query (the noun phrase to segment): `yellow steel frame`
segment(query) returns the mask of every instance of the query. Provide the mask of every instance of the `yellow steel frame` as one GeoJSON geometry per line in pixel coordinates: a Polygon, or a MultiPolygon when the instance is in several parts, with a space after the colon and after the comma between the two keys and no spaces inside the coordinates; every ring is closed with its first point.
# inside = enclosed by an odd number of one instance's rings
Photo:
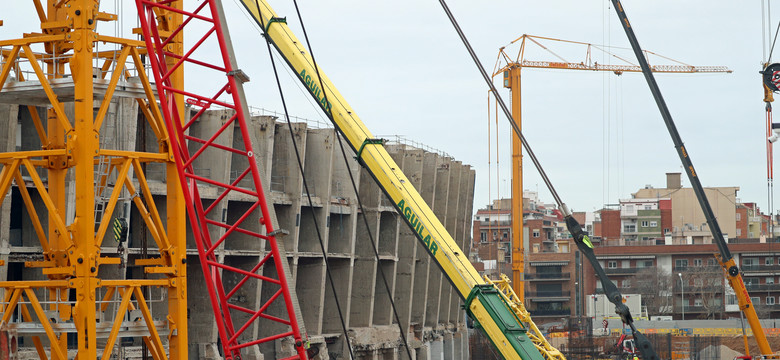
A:
{"type": "MultiPolygon", "coordinates": [[[[376,180],[378,184],[394,202],[406,221],[415,231],[434,260],[442,270],[444,275],[464,299],[469,295],[474,287],[485,283],[462,250],[458,246],[434,213],[381,144],[376,143],[372,134],[332,83],[322,72],[318,74],[310,55],[285,23],[276,14],[265,0],[242,0],[243,4],[251,15],[260,23],[266,24],[266,36],[270,38],[275,46],[327,112],[331,114],[334,122],[352,148],[357,151],[361,162],[376,180]]],[[[470,305],[470,309],[494,344],[505,359],[520,359],[520,357],[485,307],[477,297],[470,305]]]]}
{"type": "MultiPolygon", "coordinates": [[[[33,0],[44,33],[28,34],[22,39],[1,40],[0,93],[11,73],[20,81],[25,81],[21,68],[22,61],[31,69],[50,102],[45,125],[34,107],[28,107],[43,150],[0,153],[0,205],[15,181],[43,251],[43,260],[25,262],[26,267],[39,268],[48,280],[0,282],[4,298],[0,308],[0,326],[9,324],[15,311],[19,310],[23,321],[40,323],[45,331],[51,360],[66,360],[68,351],[67,337],[47,316],[38,294],[48,294],[48,311],[56,311],[60,321],[73,323],[78,334],[77,359],[110,358],[127,310],[140,310],[149,335],[142,337],[154,359],[187,359],[186,225],[184,206],[172,156],[168,151],[166,129],[141,57],[145,53],[144,42],[101,35],[94,31],[98,21],[114,21],[117,15],[98,12],[99,0],[48,0],[45,6],[38,0],[33,0]],[[159,250],[159,258],[137,260],[136,265],[144,267],[145,274],[157,274],[153,280],[100,279],[98,272],[100,265],[120,265],[120,258],[101,256],[101,246],[123,188],[133,195],[132,200],[159,250]],[[117,85],[131,76],[127,63],[134,63],[145,96],[135,99],[159,142],[159,153],[100,149],[100,131],[117,85]],[[165,163],[167,172],[167,218],[163,221],[152,196],[142,164],[149,162],[165,163]],[[167,292],[168,312],[166,317],[169,335],[167,352],[142,289],[149,286],[159,287],[167,292]],[[74,116],[69,118],[50,81],[62,76],[68,69],[74,85],[74,116]],[[113,173],[117,180],[97,230],[95,230],[95,182],[104,184],[113,173]],[[97,313],[114,311],[112,326],[105,347],[99,350],[96,335],[97,313]],[[75,185],[75,219],[66,224],[66,174],[71,171],[75,185]],[[96,71],[102,80],[111,72],[106,93],[95,113],[93,85],[96,71]],[[44,226],[32,200],[28,186],[36,190],[45,206],[48,224],[44,226]],[[96,178],[94,170],[100,156],[110,158],[108,173],[96,178]],[[97,42],[119,44],[120,51],[95,52],[97,42]],[[44,45],[45,52],[35,53],[31,47],[44,45]],[[47,185],[41,178],[39,171],[48,171],[47,185]],[[76,302],[69,301],[69,292],[75,292],[76,302]],[[30,178],[31,186],[22,178],[23,173],[30,178]],[[92,64],[96,60],[103,63],[97,68],[92,64]],[[118,305],[108,306],[113,298],[118,305]]],[[[161,12],[163,32],[181,22],[181,15],[161,12]]],[[[35,336],[32,340],[40,359],[48,359],[47,350],[39,337],[35,336]]],[[[182,39],[180,35],[169,45],[180,53],[182,39]]],[[[174,77],[174,86],[182,86],[182,74],[179,70],[174,77]]],[[[179,108],[183,111],[183,99],[177,99],[179,108]]],[[[172,5],[180,8],[180,1],[172,5]]]]}
{"type": "Polygon", "coordinates": [[[522,299],[513,290],[509,279],[505,274],[501,274],[499,280],[492,280],[486,276],[485,281],[497,287],[507,303],[509,304],[513,311],[522,321],[528,325],[529,329],[528,336],[542,355],[548,360],[566,360],[563,354],[557,349],[550,344],[536,325],[532,320],[529,313],[525,307],[522,299]]]}

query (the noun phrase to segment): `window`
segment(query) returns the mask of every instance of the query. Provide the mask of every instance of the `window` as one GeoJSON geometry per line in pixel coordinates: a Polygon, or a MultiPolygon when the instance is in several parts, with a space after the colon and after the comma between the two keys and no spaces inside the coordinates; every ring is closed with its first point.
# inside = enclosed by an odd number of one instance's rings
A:
{"type": "Polygon", "coordinates": [[[540,249],[540,245],[538,244],[534,244],[533,247],[533,253],[539,253],[540,249]]]}
{"type": "Polygon", "coordinates": [[[487,222],[491,221],[490,220],[490,218],[489,217],[485,217],[484,221],[487,222]]]}
{"type": "Polygon", "coordinates": [[[539,229],[534,229],[533,232],[533,236],[534,238],[538,238],[540,237],[540,233],[539,229]]]}
{"type": "Polygon", "coordinates": [[[751,302],[755,305],[760,305],[760,297],[751,297],[751,302]]]}
{"type": "Polygon", "coordinates": [[[653,267],[653,261],[651,260],[639,260],[641,261],[637,261],[636,266],[638,268],[648,268],[653,267]]]}
{"type": "Polygon", "coordinates": [[[765,258],[765,265],[773,265],[774,261],[774,258],[770,257],[766,257],[768,258],[765,258]]]}
{"type": "Polygon", "coordinates": [[[487,236],[486,232],[482,231],[481,233],[480,231],[480,242],[483,243],[487,242],[487,236]]]}
{"type": "Polygon", "coordinates": [[[561,243],[559,246],[560,253],[569,253],[569,244],[567,243],[561,243]]]}
{"type": "Polygon", "coordinates": [[[727,294],[726,297],[726,305],[734,305],[738,304],[738,302],[735,294],[727,294]]]}
{"type": "Polygon", "coordinates": [[[675,262],[675,268],[678,269],[686,269],[688,266],[688,260],[686,259],[676,259],[675,262]]]}
{"type": "Polygon", "coordinates": [[[753,258],[743,258],[743,261],[742,259],[743,266],[753,266],[757,265],[758,262],[757,259],[753,258]]]}
{"type": "Polygon", "coordinates": [[[709,258],[707,261],[707,266],[716,266],[717,264],[716,265],[716,260],[713,258],[709,258]]]}
{"type": "Polygon", "coordinates": [[[698,298],[694,300],[694,306],[703,306],[703,302],[702,299],[698,298]]]}
{"type": "Polygon", "coordinates": [[[736,230],[736,234],[738,237],[742,235],[741,230],[742,229],[737,228],[736,230]]]}
{"type": "Polygon", "coordinates": [[[626,224],[624,227],[624,232],[627,233],[632,233],[636,232],[636,225],[634,224],[626,224]]]}
{"type": "Polygon", "coordinates": [[[641,222],[641,227],[648,227],[649,223],[648,221],[644,220],[642,221],[641,222]]]}
{"type": "Polygon", "coordinates": [[[774,284],[774,278],[773,276],[771,277],[766,277],[765,282],[767,284],[774,284]]]}
{"type": "Polygon", "coordinates": [[[503,239],[507,239],[508,237],[508,232],[504,231],[506,232],[503,232],[503,239]]]}
{"type": "Polygon", "coordinates": [[[741,215],[740,213],[736,213],[736,221],[741,221],[741,215]]]}
{"type": "Polygon", "coordinates": [[[701,267],[703,262],[702,263],[702,259],[694,259],[694,266],[697,267],[701,267]]]}
{"type": "Polygon", "coordinates": [[[631,286],[631,281],[629,280],[622,280],[621,283],[621,288],[630,288],[631,286]]]}
{"type": "Polygon", "coordinates": [[[694,281],[694,286],[701,287],[703,286],[703,279],[699,278],[695,278],[694,281]]]}
{"type": "Polygon", "coordinates": [[[775,303],[775,297],[773,296],[767,296],[766,299],[766,305],[774,305],[775,303]]]}
{"type": "Polygon", "coordinates": [[[664,234],[669,234],[671,232],[670,229],[671,228],[664,228],[663,230],[664,234]]]}
{"type": "Polygon", "coordinates": [[[644,210],[651,210],[652,208],[652,206],[650,205],[644,205],[644,210]]]}
{"type": "Polygon", "coordinates": [[[650,221],[649,226],[652,227],[657,227],[658,225],[656,221],[650,221]]]}
{"type": "Polygon", "coordinates": [[[609,260],[607,268],[608,267],[610,269],[616,269],[617,267],[617,261],[610,261],[609,260]]]}

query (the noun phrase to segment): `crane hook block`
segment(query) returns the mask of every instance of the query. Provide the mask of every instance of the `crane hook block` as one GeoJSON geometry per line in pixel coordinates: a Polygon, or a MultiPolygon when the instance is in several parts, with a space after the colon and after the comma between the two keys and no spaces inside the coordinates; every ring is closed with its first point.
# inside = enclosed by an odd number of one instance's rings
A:
{"type": "Polygon", "coordinates": [[[780,63],[774,63],[766,66],[761,72],[764,85],[768,87],[772,92],[776,92],[780,91],[780,63]]]}

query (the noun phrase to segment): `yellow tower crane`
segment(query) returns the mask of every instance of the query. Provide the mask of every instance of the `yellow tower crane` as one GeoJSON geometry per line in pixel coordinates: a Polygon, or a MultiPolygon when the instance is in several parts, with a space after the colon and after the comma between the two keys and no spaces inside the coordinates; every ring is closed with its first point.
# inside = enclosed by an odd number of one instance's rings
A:
{"type": "MultiPolygon", "coordinates": [[[[117,22],[118,15],[99,11],[100,0],[32,0],[30,5],[36,12],[42,30],[16,39],[0,40],[0,103],[27,105],[41,144],[41,149],[0,153],[0,206],[15,182],[40,246],[40,257],[24,263],[24,267],[38,269],[38,280],[1,281],[0,328],[18,330],[19,336],[30,336],[40,359],[69,360],[68,334],[72,334],[77,359],[111,358],[113,345],[129,332],[139,334],[155,359],[184,359],[188,358],[187,313],[186,230],[185,205],[162,116],[155,93],[145,70],[146,44],[142,41],[103,34],[97,31],[98,22],[117,22]],[[135,207],[156,245],[157,258],[135,260],[134,265],[153,278],[133,279],[107,275],[120,273],[122,258],[101,252],[112,240],[125,241],[128,224],[122,224],[120,196],[125,191],[132,195],[121,201],[135,207]],[[155,151],[114,148],[103,143],[107,126],[113,126],[109,107],[117,98],[134,99],[160,145],[155,151]],[[167,170],[166,201],[155,200],[145,173],[146,163],[158,163],[167,170]],[[167,315],[164,323],[153,318],[149,294],[143,289],[158,288],[167,303],[167,315]],[[128,311],[138,312],[138,321],[124,321],[128,311]],[[37,208],[32,201],[38,197],[46,208],[37,208]],[[29,328],[12,328],[22,322],[34,325],[29,328]],[[46,107],[45,118],[38,113],[38,107],[46,107]]],[[[168,8],[160,11],[160,31],[170,35],[169,51],[181,54],[182,34],[171,34],[171,30],[182,21],[179,2],[172,2],[168,8]]],[[[182,69],[174,69],[171,75],[172,86],[182,87],[182,69]]],[[[183,109],[183,97],[177,97],[173,106],[183,109]]]]}
{"type": "MultiPolygon", "coordinates": [[[[503,86],[510,89],[511,94],[512,114],[518,126],[522,126],[521,73],[522,68],[533,68],[594,71],[608,71],[620,75],[625,72],[643,72],[640,66],[610,51],[610,47],[582,42],[572,41],[524,34],[506,46],[519,43],[519,50],[516,56],[510,56],[505,47],[500,48],[493,76],[503,75],[503,86]],[[546,45],[568,45],[576,48],[584,47],[584,59],[578,62],[569,61],[546,45]],[[526,59],[526,50],[534,45],[556,58],[552,61],[546,60],[526,59]],[[594,50],[602,53],[619,64],[600,64],[592,58],[594,50]]],[[[512,139],[512,200],[511,205],[512,233],[511,246],[512,250],[512,286],[520,302],[524,302],[524,265],[523,218],[522,148],[521,139],[514,133],[512,139]]],[[[662,73],[729,73],[733,71],[724,66],[694,66],[644,50],[645,59],[654,56],[675,63],[670,65],[651,65],[652,72],[662,73]]]]}

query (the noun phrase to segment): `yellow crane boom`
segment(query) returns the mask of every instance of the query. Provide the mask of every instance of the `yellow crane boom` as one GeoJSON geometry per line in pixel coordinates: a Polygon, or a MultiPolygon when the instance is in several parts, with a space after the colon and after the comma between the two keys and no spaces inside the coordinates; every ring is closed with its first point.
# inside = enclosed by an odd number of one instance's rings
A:
{"type": "Polygon", "coordinates": [[[284,18],[279,17],[265,0],[242,0],[243,5],[265,32],[266,38],[270,40],[310,93],[356,153],[358,159],[393,203],[405,221],[414,231],[418,239],[463,300],[468,314],[484,331],[505,359],[541,360],[545,358],[526,335],[527,329],[499,289],[483,280],[431,209],[384,148],[380,139],[376,139],[327,77],[318,69],[309,53],[288,27],[284,18]]]}

